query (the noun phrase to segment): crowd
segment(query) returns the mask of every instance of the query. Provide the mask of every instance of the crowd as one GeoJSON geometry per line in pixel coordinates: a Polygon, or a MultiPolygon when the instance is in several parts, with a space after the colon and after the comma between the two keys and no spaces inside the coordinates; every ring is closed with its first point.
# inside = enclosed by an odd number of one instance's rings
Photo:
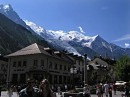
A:
{"type": "MultiPolygon", "coordinates": [[[[50,87],[50,84],[48,80],[47,79],[43,79],[39,84],[36,84],[36,83],[33,79],[29,78],[28,77],[26,85],[22,85],[19,87],[20,86],[15,87],[17,86],[10,86],[10,88],[8,88],[8,97],[12,97],[13,93],[13,92],[17,92],[18,97],[56,97],[55,91],[56,91],[59,93],[61,93],[62,89],[60,88],[63,88],[59,86],[58,85],[57,90],[55,90],[54,86],[52,84],[50,87]]],[[[99,83],[95,86],[96,88],[96,93],[97,97],[103,97],[103,95],[104,93],[106,97],[112,97],[112,91],[115,91],[113,92],[115,96],[116,94],[116,92],[119,87],[116,86],[115,83],[110,83],[104,82],[106,83],[99,83]]],[[[130,97],[130,87],[128,83],[126,83],[124,87],[123,86],[121,90],[125,91],[124,92],[124,94],[122,94],[122,97],[130,97]]],[[[84,89],[84,97],[91,97],[90,86],[87,84],[85,84],[84,89]]],[[[64,87],[64,88],[67,92],[69,89],[69,88],[66,84],[64,87]]]]}
{"type": "Polygon", "coordinates": [[[18,97],[56,97],[56,95],[52,90],[50,87],[49,81],[47,79],[43,79],[40,83],[39,85],[35,85],[34,87],[34,83],[35,83],[33,79],[29,78],[27,80],[26,87],[25,87],[22,89],[17,88],[17,90],[16,89],[13,85],[13,88],[12,86],[8,88],[8,96],[11,97],[12,97],[14,91],[17,91],[18,94],[18,97]]]}
{"type": "MultiPolygon", "coordinates": [[[[103,97],[103,95],[104,93],[106,97],[112,97],[112,89],[114,92],[113,91],[114,95],[116,95],[117,87],[115,84],[116,83],[107,83],[107,82],[103,84],[102,83],[98,83],[96,86],[96,93],[98,97],[103,97]]],[[[130,92],[129,94],[130,90],[130,87],[128,83],[127,83],[123,86],[121,86],[122,89],[120,90],[124,92],[125,93],[120,96],[124,97],[122,96],[126,97],[130,97],[130,92]]],[[[119,89],[119,86],[118,87],[119,89]]]]}

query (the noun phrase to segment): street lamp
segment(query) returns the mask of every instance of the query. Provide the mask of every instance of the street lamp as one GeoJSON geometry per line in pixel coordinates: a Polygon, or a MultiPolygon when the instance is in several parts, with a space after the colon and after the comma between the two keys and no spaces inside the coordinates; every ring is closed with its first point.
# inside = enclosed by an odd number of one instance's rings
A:
{"type": "Polygon", "coordinates": [[[84,57],[84,87],[86,83],[87,85],[88,83],[87,72],[87,68],[86,64],[87,54],[85,54],[84,57]]]}
{"type": "Polygon", "coordinates": [[[77,68],[75,67],[71,68],[70,67],[70,72],[73,76],[72,77],[72,82],[74,86],[75,84],[74,79],[74,75],[77,74],[77,68]]]}

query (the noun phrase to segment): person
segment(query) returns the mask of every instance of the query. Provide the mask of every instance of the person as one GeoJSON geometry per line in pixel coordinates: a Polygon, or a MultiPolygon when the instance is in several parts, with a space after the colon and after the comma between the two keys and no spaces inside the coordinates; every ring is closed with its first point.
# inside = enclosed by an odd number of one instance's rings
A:
{"type": "Polygon", "coordinates": [[[129,87],[127,83],[125,85],[125,97],[129,97],[129,87]]]}
{"type": "Polygon", "coordinates": [[[115,83],[114,82],[113,87],[114,95],[116,95],[116,93],[117,87],[115,83]]]}
{"type": "Polygon", "coordinates": [[[68,87],[65,83],[65,87],[64,85],[65,89],[66,92],[68,89],[68,87]]]}
{"type": "Polygon", "coordinates": [[[100,85],[101,97],[103,97],[104,89],[103,84],[101,82],[100,85]]]}
{"type": "Polygon", "coordinates": [[[13,93],[13,86],[12,86],[8,88],[8,93],[7,91],[8,97],[12,97],[13,93]]]}
{"type": "Polygon", "coordinates": [[[88,84],[85,84],[84,91],[84,97],[90,97],[90,88],[88,84]]]}
{"type": "Polygon", "coordinates": [[[1,97],[1,88],[3,87],[0,87],[0,97],[1,97]]]}
{"type": "Polygon", "coordinates": [[[59,85],[57,88],[58,95],[59,94],[61,93],[61,89],[59,85]]]}
{"type": "Polygon", "coordinates": [[[27,86],[19,92],[19,97],[39,97],[39,89],[34,87],[33,88],[34,82],[35,81],[31,78],[28,78],[27,81],[27,86]]]}
{"type": "Polygon", "coordinates": [[[96,89],[96,93],[98,97],[101,97],[101,88],[100,84],[97,84],[96,89]]]}
{"type": "Polygon", "coordinates": [[[51,90],[49,82],[47,79],[43,79],[40,83],[39,88],[40,96],[38,97],[56,97],[55,93],[51,90]]]}
{"type": "Polygon", "coordinates": [[[110,83],[109,88],[109,97],[112,97],[112,87],[110,83]]]}
{"type": "Polygon", "coordinates": [[[109,89],[109,84],[108,86],[107,81],[104,85],[104,92],[106,96],[107,97],[108,97],[109,89]]]}

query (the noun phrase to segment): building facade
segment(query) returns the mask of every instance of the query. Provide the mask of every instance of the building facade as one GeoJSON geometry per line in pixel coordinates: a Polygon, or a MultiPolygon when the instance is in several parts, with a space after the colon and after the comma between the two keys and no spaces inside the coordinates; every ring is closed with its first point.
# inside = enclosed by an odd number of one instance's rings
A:
{"type": "Polygon", "coordinates": [[[50,83],[53,84],[63,84],[70,83],[70,69],[73,65],[74,64],[73,60],[72,60],[65,54],[58,51],[55,51],[47,47],[44,47],[39,45],[35,43],[18,51],[8,55],[7,56],[9,60],[8,63],[8,69],[7,82],[10,83],[25,83],[27,78],[33,78],[38,81],[43,80],[41,79],[45,78],[49,79],[50,83]]]}

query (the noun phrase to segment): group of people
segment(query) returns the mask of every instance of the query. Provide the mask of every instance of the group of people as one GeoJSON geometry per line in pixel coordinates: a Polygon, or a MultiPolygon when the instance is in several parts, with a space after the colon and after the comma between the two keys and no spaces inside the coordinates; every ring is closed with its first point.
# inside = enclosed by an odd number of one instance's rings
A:
{"type": "Polygon", "coordinates": [[[112,93],[113,85],[112,84],[108,84],[107,82],[104,84],[101,83],[96,86],[96,93],[98,97],[103,97],[103,92],[106,96],[107,97],[109,96],[110,97],[112,97],[112,93]]]}
{"type": "Polygon", "coordinates": [[[40,83],[39,87],[38,88],[33,86],[34,82],[34,80],[29,78],[27,80],[27,86],[19,92],[19,97],[56,97],[55,93],[51,90],[49,82],[47,79],[43,79],[40,83]]]}
{"type": "MultiPolygon", "coordinates": [[[[96,93],[98,97],[103,97],[103,94],[107,95],[105,96],[108,97],[112,97],[112,89],[115,96],[116,95],[117,87],[114,82],[114,84],[109,83],[109,85],[107,82],[104,84],[99,83],[101,84],[97,84],[96,89],[96,93]]],[[[130,97],[130,93],[128,92],[130,92],[130,88],[128,84],[125,84],[124,87],[123,92],[124,90],[124,94],[122,94],[122,97],[125,96],[126,97],[130,97]]]]}

